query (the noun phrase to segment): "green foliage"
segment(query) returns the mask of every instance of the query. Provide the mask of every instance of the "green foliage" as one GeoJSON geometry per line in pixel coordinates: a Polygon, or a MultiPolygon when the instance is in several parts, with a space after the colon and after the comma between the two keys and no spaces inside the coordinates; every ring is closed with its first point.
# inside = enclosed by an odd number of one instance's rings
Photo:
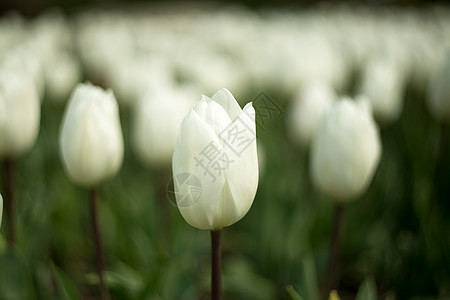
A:
{"type": "Polygon", "coordinates": [[[355,300],[376,300],[377,298],[376,286],[373,278],[371,277],[367,277],[361,285],[356,296],[355,300]]]}
{"type": "Polygon", "coordinates": [[[77,300],[82,299],[80,294],[79,293],[77,288],[68,276],[57,266],[53,263],[51,263],[51,267],[53,274],[51,274],[55,277],[58,284],[59,290],[61,291],[62,297],[60,298],[67,300],[77,300]]]}

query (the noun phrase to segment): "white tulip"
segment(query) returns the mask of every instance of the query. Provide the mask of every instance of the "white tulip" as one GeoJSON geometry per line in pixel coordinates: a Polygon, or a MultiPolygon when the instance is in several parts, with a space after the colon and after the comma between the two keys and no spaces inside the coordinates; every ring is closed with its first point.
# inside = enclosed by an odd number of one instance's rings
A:
{"type": "Polygon", "coordinates": [[[297,96],[294,100],[293,106],[289,113],[288,124],[288,128],[293,139],[308,148],[313,139],[324,117],[331,107],[336,98],[336,95],[330,85],[320,82],[316,82],[307,85],[302,89],[299,92],[297,96]]]}
{"type": "Polygon", "coordinates": [[[360,195],[366,190],[372,179],[379,162],[381,151],[379,130],[370,113],[370,105],[363,103],[357,103],[346,98],[333,105],[320,127],[311,149],[311,174],[313,183],[323,192],[339,202],[345,202],[360,195]]]}
{"type": "Polygon", "coordinates": [[[133,123],[133,145],[137,155],[146,165],[157,165],[161,164],[165,165],[170,163],[175,146],[180,125],[183,119],[189,111],[193,103],[189,101],[189,97],[182,93],[171,88],[166,88],[150,89],[137,103],[135,107],[133,123]]]}
{"type": "Polygon", "coordinates": [[[211,98],[204,96],[185,118],[181,124],[172,162],[174,178],[183,174],[188,174],[190,182],[178,182],[175,186],[177,205],[184,219],[192,226],[201,229],[217,230],[233,224],[238,221],[247,213],[251,206],[257,189],[258,179],[258,166],[255,124],[255,112],[251,102],[242,109],[228,90],[222,88],[211,98]]]}
{"type": "Polygon", "coordinates": [[[63,118],[60,136],[60,148],[64,167],[70,178],[76,183],[85,186],[92,187],[117,173],[121,166],[123,158],[124,147],[117,102],[112,91],[105,91],[88,83],[89,84],[79,84],[75,89],[69,101],[63,118]]]}
{"type": "Polygon", "coordinates": [[[367,64],[362,77],[362,81],[359,90],[360,93],[366,95],[370,100],[376,119],[384,123],[388,123],[396,120],[400,115],[403,105],[403,97],[404,81],[403,70],[392,61],[386,58],[381,58],[372,58],[367,64]]]}
{"type": "Polygon", "coordinates": [[[428,93],[427,103],[430,111],[434,117],[438,120],[450,123],[450,58],[450,52],[445,56],[443,58],[443,62],[439,65],[441,66],[430,79],[428,93]]]}
{"type": "Polygon", "coordinates": [[[5,157],[17,157],[29,150],[35,143],[39,132],[40,120],[40,101],[38,96],[38,92],[32,79],[26,73],[10,70],[0,70],[0,156],[5,157]]]}

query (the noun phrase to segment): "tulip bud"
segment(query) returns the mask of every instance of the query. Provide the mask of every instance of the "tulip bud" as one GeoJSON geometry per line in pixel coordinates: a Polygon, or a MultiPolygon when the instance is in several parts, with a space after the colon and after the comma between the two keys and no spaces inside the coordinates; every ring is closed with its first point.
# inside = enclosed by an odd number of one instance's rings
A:
{"type": "Polygon", "coordinates": [[[323,118],[331,107],[336,97],[335,93],[329,85],[317,82],[311,84],[305,85],[305,88],[300,91],[298,95],[294,100],[293,107],[290,113],[288,121],[288,128],[293,139],[297,141],[302,145],[308,147],[315,135],[320,125],[323,118]]]}
{"type": "Polygon", "coordinates": [[[146,165],[169,164],[174,150],[180,125],[183,119],[189,111],[191,107],[191,102],[181,92],[175,91],[170,88],[149,90],[138,102],[135,107],[133,129],[133,145],[138,156],[146,165]]]}
{"type": "Polygon", "coordinates": [[[203,96],[201,100],[184,119],[181,125],[173,156],[172,164],[174,177],[183,174],[188,174],[189,181],[175,183],[175,191],[178,207],[185,220],[194,227],[201,229],[217,230],[233,224],[238,221],[247,213],[251,206],[257,189],[258,179],[258,165],[256,139],[255,112],[251,102],[242,109],[228,90],[222,88],[211,98],[203,96]],[[192,182],[198,183],[193,187],[192,182]]]}
{"type": "Polygon", "coordinates": [[[66,108],[62,123],[60,134],[60,148],[64,167],[70,178],[76,183],[81,185],[90,187],[94,186],[117,173],[121,166],[123,158],[124,147],[117,102],[112,91],[105,91],[89,83],[87,84],[79,84],[75,89],[66,108]]]}
{"type": "Polygon", "coordinates": [[[443,57],[444,61],[440,65],[440,67],[430,79],[429,85],[427,102],[429,109],[432,114],[436,119],[441,120],[447,123],[450,123],[450,58],[450,52],[445,56],[443,57]]]}
{"type": "Polygon", "coordinates": [[[381,151],[379,130],[370,113],[370,106],[354,102],[349,99],[344,99],[334,105],[325,118],[318,131],[311,150],[311,174],[313,183],[326,194],[340,202],[345,202],[362,194],[367,188],[372,179],[379,162],[381,151]]]}
{"type": "Polygon", "coordinates": [[[40,122],[40,102],[37,90],[32,79],[26,73],[10,70],[6,71],[0,71],[0,156],[13,158],[19,156],[30,149],[34,145],[38,135],[40,122]]]}

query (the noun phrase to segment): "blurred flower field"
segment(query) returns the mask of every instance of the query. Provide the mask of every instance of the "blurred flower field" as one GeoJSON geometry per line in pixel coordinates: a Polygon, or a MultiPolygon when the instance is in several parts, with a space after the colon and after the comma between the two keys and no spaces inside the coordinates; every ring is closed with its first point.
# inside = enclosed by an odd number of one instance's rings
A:
{"type": "MultiPolygon", "coordinates": [[[[449,126],[450,114],[450,9],[442,6],[418,8],[323,7],[298,11],[268,9],[257,12],[234,6],[219,9],[214,6],[200,9],[125,8],[104,10],[92,9],[68,16],[54,10],[28,21],[13,13],[0,17],[0,78],[6,78],[14,72],[32,80],[41,101],[39,134],[33,147],[14,158],[15,174],[17,242],[10,248],[7,241],[7,218],[3,217],[0,234],[0,299],[98,299],[94,244],[90,228],[88,191],[73,184],[67,176],[61,161],[59,138],[66,103],[77,83],[87,81],[113,91],[118,101],[125,148],[123,163],[119,173],[99,187],[100,219],[106,256],[106,281],[113,299],[210,299],[210,257],[209,232],[190,227],[182,217],[171,194],[172,165],[171,160],[178,122],[203,95],[211,96],[223,86],[231,91],[242,107],[252,100],[256,111],[259,172],[258,191],[248,214],[236,224],[222,230],[223,299],[327,299],[326,282],[333,229],[334,199],[322,193],[312,182],[310,172],[310,145],[329,108],[342,97],[365,98],[379,127],[381,148],[379,164],[366,190],[345,205],[341,248],[338,293],[341,299],[446,299],[450,297],[450,172],[449,126]]],[[[0,98],[0,143],[6,144],[2,127],[8,116],[0,98]]],[[[5,97],[8,80],[0,81],[0,97],[5,97]]],[[[0,191],[5,197],[3,182],[0,191]]]]}

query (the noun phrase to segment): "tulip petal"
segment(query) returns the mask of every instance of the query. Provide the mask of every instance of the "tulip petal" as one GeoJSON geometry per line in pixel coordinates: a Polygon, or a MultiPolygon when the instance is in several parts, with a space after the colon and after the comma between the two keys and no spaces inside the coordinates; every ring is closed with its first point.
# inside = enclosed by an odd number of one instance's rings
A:
{"type": "Polygon", "coordinates": [[[224,88],[222,88],[213,95],[211,99],[221,105],[224,110],[226,111],[229,116],[231,120],[234,120],[241,114],[242,110],[236,100],[228,89],[224,88]]]}
{"type": "Polygon", "coordinates": [[[222,228],[233,224],[243,216],[240,213],[238,202],[233,196],[229,186],[228,181],[225,181],[220,199],[217,204],[215,209],[213,222],[212,226],[212,230],[218,230],[222,228]]]}
{"type": "MultiPolygon", "coordinates": [[[[214,216],[218,202],[220,198],[225,181],[225,176],[223,173],[219,174],[210,163],[209,158],[211,152],[205,149],[214,149],[215,146],[218,151],[223,151],[222,147],[217,136],[206,122],[202,120],[195,110],[191,110],[191,112],[183,121],[180,127],[180,131],[175,148],[172,161],[173,173],[174,177],[180,174],[189,174],[194,176],[200,182],[201,196],[197,199],[193,199],[189,205],[178,205],[179,210],[186,221],[191,225],[200,229],[211,229],[213,225],[214,216]]],[[[175,185],[175,190],[178,203],[180,195],[186,195],[191,187],[186,185],[180,186],[175,185]]]]}
{"type": "Polygon", "coordinates": [[[219,136],[226,127],[231,123],[231,119],[230,118],[224,109],[216,102],[213,101],[207,105],[205,113],[205,119],[206,123],[210,126],[216,135],[217,136],[219,136]]]}
{"type": "Polygon", "coordinates": [[[200,118],[204,120],[205,118],[206,107],[210,101],[206,96],[202,96],[202,97],[201,101],[196,104],[193,108],[193,110],[197,113],[200,118]]]}
{"type": "Polygon", "coordinates": [[[258,182],[258,165],[256,139],[255,112],[252,103],[248,103],[244,108],[242,112],[239,116],[227,129],[221,137],[224,141],[224,150],[230,161],[228,167],[225,171],[230,192],[234,201],[237,219],[232,222],[236,222],[246,214],[250,208],[256,193],[258,182]]]}

